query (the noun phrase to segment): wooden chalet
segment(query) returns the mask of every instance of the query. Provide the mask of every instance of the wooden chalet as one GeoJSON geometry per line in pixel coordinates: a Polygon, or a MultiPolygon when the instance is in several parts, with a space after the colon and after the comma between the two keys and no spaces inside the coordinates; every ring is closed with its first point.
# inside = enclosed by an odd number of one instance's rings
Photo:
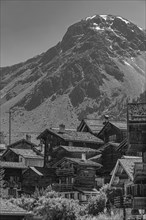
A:
{"type": "Polygon", "coordinates": [[[52,159],[53,163],[55,163],[65,157],[74,158],[81,158],[84,153],[87,159],[96,155],[97,155],[98,151],[98,150],[90,148],[85,147],[69,146],[56,146],[53,150],[52,155],[52,159]]]}
{"type": "Polygon", "coordinates": [[[41,156],[41,153],[36,150],[33,149],[35,148],[30,149],[32,148],[26,149],[12,148],[8,148],[2,156],[2,160],[12,162],[18,162],[22,163],[26,166],[34,166],[43,167],[44,163],[44,158],[42,154],[41,156]]]}
{"type": "Polygon", "coordinates": [[[0,167],[4,169],[4,175],[3,179],[4,181],[4,185],[2,191],[3,196],[6,197],[10,196],[15,197],[17,197],[20,193],[21,195],[22,189],[22,174],[25,169],[27,169],[27,168],[23,163],[15,162],[0,161],[0,167]]]}
{"type": "Polygon", "coordinates": [[[129,190],[129,194],[132,196],[133,200],[133,210],[141,210],[142,214],[146,213],[146,103],[129,103],[127,108],[128,130],[128,153],[131,154],[135,154],[135,152],[137,152],[141,153],[142,157],[142,161],[140,162],[135,163],[134,170],[134,175],[133,184],[127,188],[129,190]]]}
{"type": "Polygon", "coordinates": [[[58,182],[53,184],[53,188],[54,190],[59,192],[67,198],[77,199],[81,202],[86,202],[89,196],[89,195],[93,195],[97,194],[95,178],[96,174],[96,170],[100,168],[102,166],[101,165],[97,163],[92,161],[86,160],[84,153],[82,157],[83,158],[66,158],[66,157],[62,159],[52,166],[56,169],[57,181],[58,182]]]}
{"type": "Polygon", "coordinates": [[[95,136],[88,132],[80,132],[73,130],[69,130],[65,129],[65,125],[60,125],[59,129],[47,129],[38,136],[38,139],[40,139],[42,143],[43,142],[45,147],[44,156],[44,166],[50,166],[50,164],[52,161],[53,151],[56,147],[57,146],[68,146],[81,147],[88,148],[97,149],[103,145],[103,141],[95,136]]]}
{"type": "Polygon", "coordinates": [[[112,174],[111,179],[109,184],[111,187],[122,188],[127,186],[128,184],[133,182],[134,178],[134,166],[137,162],[138,163],[142,162],[142,158],[141,157],[129,156],[124,156],[120,159],[118,159],[116,164],[112,172],[110,173],[112,174]]]}
{"type": "Polygon", "coordinates": [[[2,154],[1,158],[0,165],[4,170],[4,176],[5,186],[3,189],[4,196],[9,196],[16,197],[20,194],[22,193],[22,175],[24,171],[25,170],[30,166],[34,166],[43,167],[44,163],[44,158],[40,151],[39,151],[35,148],[38,147],[29,140],[23,139],[11,144],[7,146],[7,150],[2,154]]]}
{"type": "Polygon", "coordinates": [[[102,177],[102,184],[104,184],[109,183],[111,177],[110,174],[113,169],[115,166],[118,159],[121,158],[122,155],[121,154],[118,150],[117,152],[117,148],[119,145],[118,143],[110,142],[109,142],[105,144],[100,148],[98,150],[98,154],[95,156],[88,159],[99,163],[103,166],[102,167],[97,173],[97,184],[102,177]]]}
{"type": "Polygon", "coordinates": [[[108,121],[108,116],[107,116],[104,126],[98,134],[97,137],[98,137],[104,141],[105,143],[109,142],[113,142],[120,143],[126,138],[127,134],[127,126],[126,122],[114,121],[108,121]]]}
{"type": "Polygon", "coordinates": [[[97,136],[99,132],[100,132],[104,125],[103,121],[98,119],[92,118],[86,118],[82,120],[77,129],[77,131],[82,132],[89,132],[94,135],[97,136]]]}
{"type": "Polygon", "coordinates": [[[35,167],[29,167],[28,169],[23,172],[22,179],[23,179],[22,184],[22,189],[23,193],[30,194],[34,193],[36,189],[40,189],[38,190],[44,189],[51,185],[55,182],[56,182],[56,176],[55,169],[53,168],[35,167]]]}
{"type": "Polygon", "coordinates": [[[25,210],[19,207],[8,201],[4,199],[0,198],[0,219],[3,220],[24,220],[25,217],[29,215],[29,213],[25,210]]]}

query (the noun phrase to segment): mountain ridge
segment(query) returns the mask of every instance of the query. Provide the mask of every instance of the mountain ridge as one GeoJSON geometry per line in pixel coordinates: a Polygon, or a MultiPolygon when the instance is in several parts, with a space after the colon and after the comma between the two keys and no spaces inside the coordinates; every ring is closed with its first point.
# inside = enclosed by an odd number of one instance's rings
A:
{"type": "Polygon", "coordinates": [[[2,98],[1,100],[2,106],[1,110],[3,131],[7,132],[8,128],[8,117],[6,114],[9,108],[13,108],[13,122],[14,130],[41,130],[50,126],[58,126],[59,122],[63,122],[69,127],[76,127],[80,120],[88,115],[93,117],[100,118],[106,113],[109,114],[111,119],[122,120],[126,120],[126,102],[136,100],[145,92],[146,88],[145,78],[146,78],[145,68],[146,62],[146,33],[140,28],[126,19],[119,16],[107,15],[95,15],[86,18],[70,26],[60,42],[56,45],[45,52],[30,59],[24,62],[8,67],[1,68],[1,90],[2,98]]]}

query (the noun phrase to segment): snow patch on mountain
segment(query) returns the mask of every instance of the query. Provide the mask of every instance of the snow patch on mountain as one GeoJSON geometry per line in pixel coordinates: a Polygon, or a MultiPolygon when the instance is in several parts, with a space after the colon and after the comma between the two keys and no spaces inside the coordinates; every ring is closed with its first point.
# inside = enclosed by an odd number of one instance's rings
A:
{"type": "Polygon", "coordinates": [[[123,18],[118,16],[117,18],[121,19],[123,21],[127,24],[131,23],[128,21],[129,20],[123,19],[123,18]]]}

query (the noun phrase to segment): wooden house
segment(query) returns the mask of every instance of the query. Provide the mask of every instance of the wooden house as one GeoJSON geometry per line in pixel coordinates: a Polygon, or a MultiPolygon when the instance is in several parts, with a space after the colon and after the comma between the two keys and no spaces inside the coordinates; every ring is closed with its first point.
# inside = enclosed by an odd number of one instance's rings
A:
{"type": "Polygon", "coordinates": [[[106,121],[104,126],[98,134],[97,137],[98,137],[104,141],[105,143],[109,142],[113,142],[120,143],[126,138],[127,134],[127,124],[125,122],[109,121],[108,122],[108,118],[107,121],[106,121]]]}
{"type": "Polygon", "coordinates": [[[29,167],[28,169],[23,172],[22,179],[22,189],[23,193],[30,194],[34,193],[36,189],[40,189],[38,190],[44,189],[51,185],[55,182],[56,182],[56,176],[55,169],[53,168],[35,167],[29,167]]]}
{"type": "Polygon", "coordinates": [[[133,182],[134,178],[134,167],[135,163],[143,162],[141,157],[129,156],[124,156],[120,159],[118,159],[116,164],[112,172],[110,173],[112,174],[111,178],[110,183],[109,183],[111,187],[122,188],[127,186],[128,184],[133,182]]]}
{"type": "Polygon", "coordinates": [[[88,132],[80,132],[73,130],[67,130],[64,125],[60,125],[59,129],[47,129],[38,136],[38,140],[39,138],[42,142],[43,141],[45,147],[44,156],[44,166],[51,166],[49,165],[52,161],[52,155],[53,149],[60,145],[65,146],[70,146],[85,147],[95,149],[97,149],[103,145],[103,141],[95,136],[88,132]]]}
{"type": "Polygon", "coordinates": [[[8,148],[2,156],[2,160],[12,162],[18,162],[22,163],[26,166],[34,166],[43,167],[44,163],[44,158],[42,154],[41,156],[41,153],[36,150],[34,150],[34,148],[23,149],[15,148],[8,148]]]}
{"type": "Polygon", "coordinates": [[[22,180],[22,174],[25,169],[27,169],[27,167],[22,163],[16,162],[12,162],[0,161],[0,167],[4,169],[4,176],[3,174],[4,185],[2,191],[3,196],[5,197],[9,196],[16,197],[20,194],[21,194],[22,188],[22,184],[21,186],[22,180]]]}
{"type": "Polygon", "coordinates": [[[57,181],[58,182],[53,184],[53,188],[54,190],[59,192],[63,195],[68,198],[77,199],[81,202],[86,202],[89,196],[95,194],[97,194],[95,178],[96,172],[96,170],[100,168],[102,166],[101,165],[97,163],[92,161],[86,160],[84,153],[82,157],[83,158],[66,158],[66,157],[62,159],[52,166],[56,169],[57,181]]]}
{"type": "Polygon", "coordinates": [[[24,220],[25,217],[29,215],[29,213],[25,210],[11,203],[11,202],[4,199],[0,198],[0,219],[3,220],[24,220]]]}
{"type": "Polygon", "coordinates": [[[7,148],[12,148],[25,149],[29,149],[36,148],[36,150],[38,146],[35,144],[31,142],[31,136],[30,135],[26,135],[26,139],[22,139],[10,144],[11,145],[7,145],[7,148]]]}
{"type": "Polygon", "coordinates": [[[117,143],[109,142],[105,144],[100,148],[98,150],[98,155],[97,155],[88,159],[99,163],[103,166],[102,167],[97,173],[97,184],[102,177],[102,184],[105,184],[109,182],[111,177],[110,174],[113,169],[115,166],[118,159],[121,158],[122,155],[121,154],[118,150],[117,152],[117,147],[120,145],[117,143]]]}
{"type": "Polygon", "coordinates": [[[65,157],[72,158],[81,158],[83,153],[84,154],[85,154],[87,159],[94,156],[98,153],[98,150],[86,147],[69,146],[64,146],[60,145],[62,146],[57,146],[53,149],[52,154],[52,159],[53,163],[55,163],[65,157]]]}
{"type": "Polygon", "coordinates": [[[134,170],[134,175],[133,184],[127,188],[129,192],[129,194],[131,194],[133,198],[133,209],[141,210],[144,214],[145,213],[146,205],[146,103],[129,103],[127,109],[127,116],[128,122],[127,120],[128,126],[128,153],[131,154],[135,154],[135,152],[137,152],[141,153],[142,157],[142,161],[140,162],[135,163],[134,170]]]}
{"type": "Polygon", "coordinates": [[[104,125],[103,121],[95,118],[86,118],[82,120],[77,129],[77,131],[82,132],[89,132],[94,135],[97,136],[99,132],[100,132],[104,125]]]}

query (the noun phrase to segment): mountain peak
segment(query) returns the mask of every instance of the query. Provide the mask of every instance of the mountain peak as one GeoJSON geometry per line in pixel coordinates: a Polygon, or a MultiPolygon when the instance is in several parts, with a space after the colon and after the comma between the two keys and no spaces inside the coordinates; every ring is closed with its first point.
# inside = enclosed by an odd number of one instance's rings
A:
{"type": "Polygon", "coordinates": [[[61,41],[56,45],[40,55],[28,60],[25,62],[5,68],[1,68],[1,85],[3,121],[2,127],[6,130],[8,125],[6,112],[11,107],[16,111],[14,116],[16,127],[27,130],[30,128],[35,130],[37,128],[42,129],[50,125],[57,126],[60,120],[70,127],[76,126],[79,120],[88,115],[100,118],[105,112],[109,115],[111,119],[118,119],[122,120],[126,119],[126,106],[127,100],[137,99],[145,90],[146,40],[146,32],[131,22],[121,16],[105,15],[95,15],[86,18],[70,26],[61,41]]]}

